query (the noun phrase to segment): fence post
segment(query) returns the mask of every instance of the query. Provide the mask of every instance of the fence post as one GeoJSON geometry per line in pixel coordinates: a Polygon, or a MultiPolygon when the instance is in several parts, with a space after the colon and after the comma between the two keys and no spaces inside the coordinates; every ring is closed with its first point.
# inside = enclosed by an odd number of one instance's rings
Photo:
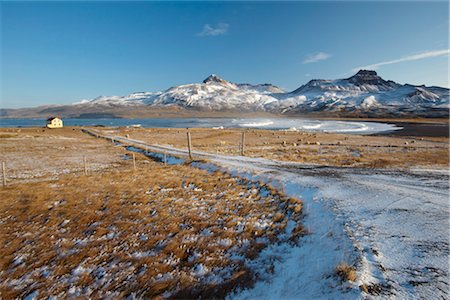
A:
{"type": "Polygon", "coordinates": [[[2,166],[3,182],[3,187],[7,186],[6,185],[6,166],[5,162],[2,162],[2,166]]]}
{"type": "Polygon", "coordinates": [[[242,132],[241,141],[241,156],[244,156],[245,139],[245,131],[242,132]]]}
{"type": "Polygon", "coordinates": [[[189,130],[187,132],[187,141],[188,145],[189,159],[192,160],[192,151],[191,146],[192,148],[191,141],[191,136],[189,130]]]}
{"type": "Polygon", "coordinates": [[[133,170],[135,171],[136,170],[136,166],[135,153],[132,153],[133,165],[133,170]]]}
{"type": "Polygon", "coordinates": [[[164,165],[168,164],[167,163],[167,158],[166,151],[164,151],[164,165]]]}
{"type": "Polygon", "coordinates": [[[84,161],[84,174],[87,175],[87,160],[86,156],[83,157],[84,161]]]}

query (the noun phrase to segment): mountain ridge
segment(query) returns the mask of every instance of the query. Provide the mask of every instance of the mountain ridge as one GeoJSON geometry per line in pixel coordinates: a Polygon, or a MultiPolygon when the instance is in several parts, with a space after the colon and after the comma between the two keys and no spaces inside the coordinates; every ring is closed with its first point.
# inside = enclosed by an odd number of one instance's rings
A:
{"type": "MultiPolygon", "coordinates": [[[[440,117],[448,116],[449,106],[449,89],[435,86],[428,87],[424,85],[399,84],[391,80],[385,80],[372,70],[361,70],[349,78],[331,80],[325,79],[313,79],[293,91],[287,92],[276,86],[269,83],[260,84],[234,83],[212,74],[200,83],[192,83],[172,87],[164,91],[156,92],[138,92],[123,96],[101,96],[69,105],[52,106],[51,111],[57,112],[59,108],[63,108],[60,113],[64,116],[65,111],[75,110],[86,111],[99,111],[111,109],[132,108],[140,109],[144,107],[165,110],[183,109],[187,110],[212,111],[262,112],[282,115],[317,114],[359,116],[407,116],[440,117]]],[[[2,117],[10,117],[14,114],[14,110],[4,110],[0,111],[2,117]]]]}

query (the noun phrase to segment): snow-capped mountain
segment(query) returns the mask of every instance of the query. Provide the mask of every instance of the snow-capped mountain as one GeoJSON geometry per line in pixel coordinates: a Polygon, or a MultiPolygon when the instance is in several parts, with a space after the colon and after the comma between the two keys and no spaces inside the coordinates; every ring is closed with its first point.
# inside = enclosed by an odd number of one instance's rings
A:
{"type": "Polygon", "coordinates": [[[201,83],[197,83],[182,85],[170,88],[163,92],[147,92],[135,93],[125,96],[101,96],[89,101],[84,100],[74,105],[96,105],[115,106],[122,105],[133,106],[137,105],[166,106],[172,106],[174,105],[186,108],[194,108],[202,110],[239,110],[244,111],[265,110],[265,105],[278,100],[270,95],[273,93],[284,93],[284,91],[277,87],[269,84],[254,85],[248,84],[235,84],[225,80],[213,74],[208,77],[201,83]]]}
{"type": "Polygon", "coordinates": [[[408,84],[402,85],[392,81],[387,81],[382,78],[374,71],[361,70],[356,74],[348,79],[328,80],[312,80],[294,91],[279,96],[278,108],[281,112],[294,111],[363,111],[374,112],[381,111],[395,114],[408,111],[414,111],[418,113],[443,109],[448,111],[449,103],[449,90],[444,88],[436,87],[415,86],[408,84]]]}
{"type": "Polygon", "coordinates": [[[79,102],[73,103],[73,105],[100,105],[111,106],[132,105],[130,106],[137,105],[147,105],[152,104],[155,98],[161,94],[161,92],[137,92],[124,96],[100,96],[91,100],[83,100],[79,102]]]}
{"type": "MultiPolygon", "coordinates": [[[[161,92],[143,92],[133,93],[126,96],[101,96],[91,100],[84,100],[68,106],[46,107],[41,113],[57,113],[63,115],[75,116],[81,112],[88,115],[92,112],[99,114],[108,111],[112,113],[119,111],[156,110],[161,111],[167,109],[178,111],[185,109],[191,110],[210,111],[264,112],[290,115],[312,113],[336,114],[354,116],[362,115],[369,116],[437,116],[449,116],[449,89],[438,87],[415,86],[408,84],[401,84],[381,78],[375,71],[361,70],[357,74],[345,79],[330,80],[314,79],[291,92],[286,92],[276,86],[269,84],[238,84],[230,82],[215,75],[211,75],[202,82],[182,85],[173,87],[161,92]]],[[[11,114],[4,110],[3,115],[11,114]]]]}
{"type": "Polygon", "coordinates": [[[278,100],[270,95],[270,89],[273,87],[274,90],[281,91],[279,88],[272,86],[266,85],[251,85],[247,84],[243,86],[229,82],[215,75],[211,75],[201,83],[188,84],[170,88],[154,99],[153,105],[171,105],[175,104],[184,107],[195,108],[203,110],[235,110],[237,109],[242,111],[265,110],[265,105],[278,100]]]}

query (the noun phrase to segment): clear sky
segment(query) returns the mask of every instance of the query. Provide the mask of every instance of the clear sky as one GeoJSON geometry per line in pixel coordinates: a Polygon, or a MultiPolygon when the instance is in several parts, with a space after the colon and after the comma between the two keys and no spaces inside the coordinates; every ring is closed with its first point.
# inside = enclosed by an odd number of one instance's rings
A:
{"type": "Polygon", "coordinates": [[[157,91],[181,84],[199,82],[212,73],[236,83],[272,83],[291,91],[313,78],[332,79],[350,77],[360,66],[375,69],[384,78],[403,83],[448,86],[449,24],[449,5],[448,1],[420,2],[346,2],[342,1],[322,2],[63,2],[1,2],[1,107],[26,107],[44,104],[56,104],[70,103],[103,95],[124,95],[138,91],[157,91]]]}

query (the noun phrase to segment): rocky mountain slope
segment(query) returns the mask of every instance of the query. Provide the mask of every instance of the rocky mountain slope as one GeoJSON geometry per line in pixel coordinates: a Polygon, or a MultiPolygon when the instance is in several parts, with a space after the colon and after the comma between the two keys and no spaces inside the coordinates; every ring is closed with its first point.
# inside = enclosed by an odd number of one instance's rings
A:
{"type": "MultiPolygon", "coordinates": [[[[172,87],[162,92],[139,92],[124,96],[101,96],[91,100],[85,100],[71,105],[44,107],[39,112],[74,116],[76,111],[81,111],[85,114],[109,111],[141,109],[206,111],[213,112],[229,111],[248,112],[262,112],[291,115],[304,114],[319,114],[349,116],[414,116],[437,117],[448,116],[449,108],[449,89],[437,87],[416,86],[408,84],[403,85],[380,77],[375,71],[361,70],[356,74],[346,79],[328,80],[314,79],[291,92],[286,92],[276,86],[269,84],[236,84],[223,79],[215,75],[211,75],[201,83],[194,83],[172,87]]],[[[3,110],[1,115],[10,117],[14,115],[14,110],[3,110]]]]}

